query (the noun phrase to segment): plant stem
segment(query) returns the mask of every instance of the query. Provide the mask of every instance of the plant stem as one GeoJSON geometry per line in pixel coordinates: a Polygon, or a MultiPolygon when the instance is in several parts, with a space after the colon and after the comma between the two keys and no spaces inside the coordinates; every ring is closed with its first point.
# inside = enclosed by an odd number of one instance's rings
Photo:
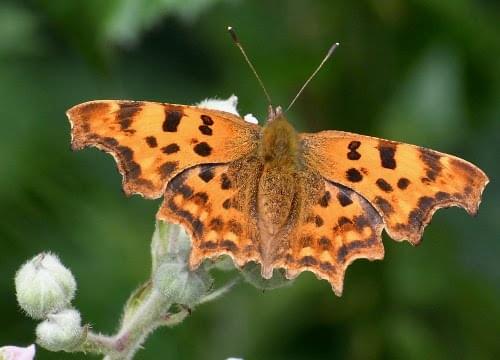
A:
{"type": "Polygon", "coordinates": [[[165,296],[153,288],[151,292],[132,317],[122,328],[114,338],[115,348],[118,353],[107,358],[110,360],[120,360],[131,359],[149,334],[158,327],[157,320],[166,314],[171,304],[165,296]]]}
{"type": "Polygon", "coordinates": [[[134,355],[151,332],[164,324],[157,320],[165,317],[171,304],[166,297],[153,288],[151,292],[128,321],[122,327],[116,335],[112,337],[93,333],[88,330],[86,340],[81,346],[82,351],[95,353],[106,354],[104,360],[125,360],[132,359],[134,355]]]}

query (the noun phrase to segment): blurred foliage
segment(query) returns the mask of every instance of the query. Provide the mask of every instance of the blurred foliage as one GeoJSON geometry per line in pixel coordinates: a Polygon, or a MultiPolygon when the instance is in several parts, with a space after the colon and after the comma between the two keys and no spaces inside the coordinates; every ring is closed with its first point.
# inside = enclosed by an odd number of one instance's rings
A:
{"type": "MultiPolygon", "coordinates": [[[[459,209],[438,212],[417,249],[385,239],[386,259],[381,262],[358,261],[348,270],[343,298],[336,298],[326,282],[317,280],[310,274],[304,274],[291,286],[264,292],[243,284],[219,301],[200,308],[179,327],[157,332],[137,358],[218,359],[236,355],[249,359],[452,359],[491,359],[500,358],[500,189],[496,180],[500,175],[500,3],[492,0],[435,0],[293,1],[137,0],[57,0],[5,1],[0,2],[0,103],[2,128],[0,182],[0,305],[1,317],[0,344],[27,344],[33,342],[35,323],[23,315],[14,301],[13,275],[21,263],[43,249],[54,251],[71,267],[80,283],[76,303],[84,318],[98,330],[112,332],[129,292],[146,278],[150,267],[149,246],[158,202],[124,197],[120,190],[121,180],[111,158],[95,150],[69,152],[69,126],[64,113],[70,106],[87,100],[105,98],[143,99],[192,104],[205,97],[238,94],[241,110],[265,118],[266,104],[258,85],[225,32],[225,26],[233,24],[277,103],[286,104],[334,40],[342,45],[297,103],[288,117],[302,130],[341,129],[425,145],[461,156],[481,166],[493,180],[486,190],[479,217],[472,219],[459,209]]],[[[81,355],[55,354],[40,350],[38,359],[79,359],[81,355]]]]}

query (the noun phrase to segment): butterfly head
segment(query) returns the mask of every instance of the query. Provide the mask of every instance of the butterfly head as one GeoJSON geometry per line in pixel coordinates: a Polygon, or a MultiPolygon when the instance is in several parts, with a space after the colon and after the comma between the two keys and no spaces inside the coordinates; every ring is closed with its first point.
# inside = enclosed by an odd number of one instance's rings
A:
{"type": "Polygon", "coordinates": [[[281,106],[277,106],[275,109],[272,105],[269,105],[268,110],[268,114],[267,121],[268,123],[271,122],[276,119],[284,117],[283,116],[283,111],[281,106]]]}
{"type": "Polygon", "coordinates": [[[263,130],[261,143],[259,152],[265,163],[276,166],[285,166],[296,162],[298,145],[297,134],[295,130],[285,117],[280,106],[273,108],[270,104],[269,109],[267,122],[263,130]]]}

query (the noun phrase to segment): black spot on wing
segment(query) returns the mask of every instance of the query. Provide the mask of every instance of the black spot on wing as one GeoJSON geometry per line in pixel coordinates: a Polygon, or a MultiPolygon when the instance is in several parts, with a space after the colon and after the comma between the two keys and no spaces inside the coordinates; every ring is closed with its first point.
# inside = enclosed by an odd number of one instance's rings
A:
{"type": "Polygon", "coordinates": [[[325,191],[325,192],[321,198],[320,197],[319,203],[321,207],[328,207],[329,202],[331,198],[331,195],[329,191],[325,191]]]}
{"type": "Polygon", "coordinates": [[[441,191],[440,191],[435,194],[435,199],[438,201],[444,201],[448,200],[453,197],[448,193],[441,191]]]}
{"type": "Polygon", "coordinates": [[[115,139],[111,137],[104,137],[100,140],[100,144],[101,143],[107,147],[111,149],[119,145],[118,141],[115,139]]]}
{"type": "Polygon", "coordinates": [[[376,184],[382,191],[387,192],[392,192],[393,190],[392,186],[387,182],[384,179],[380,178],[378,180],[377,178],[376,184]]]}
{"type": "Polygon", "coordinates": [[[134,153],[132,149],[126,146],[116,146],[115,149],[117,151],[118,155],[122,162],[122,167],[128,179],[137,179],[141,174],[141,168],[139,164],[133,161],[134,153]]]}
{"type": "Polygon", "coordinates": [[[331,240],[327,237],[323,236],[319,239],[319,244],[322,250],[328,250],[331,248],[332,244],[331,240]]]}
{"type": "Polygon", "coordinates": [[[207,203],[208,199],[208,194],[205,192],[198,192],[193,195],[192,200],[198,205],[202,205],[207,203]]]}
{"type": "Polygon", "coordinates": [[[206,241],[201,243],[200,248],[205,249],[209,249],[213,250],[213,249],[217,248],[217,243],[213,241],[206,241]]]}
{"type": "Polygon", "coordinates": [[[368,227],[371,225],[367,217],[363,215],[358,215],[360,216],[355,216],[353,219],[354,224],[357,230],[361,231],[363,228],[368,227]]]}
{"type": "Polygon", "coordinates": [[[208,167],[203,167],[200,169],[199,176],[202,180],[206,183],[210,182],[213,178],[215,176],[213,168],[206,166],[208,167]]]}
{"type": "Polygon", "coordinates": [[[374,198],[374,203],[385,215],[389,215],[393,213],[395,211],[394,210],[391,204],[385,199],[379,196],[378,196],[374,198]]]}
{"type": "Polygon", "coordinates": [[[204,228],[203,224],[200,220],[196,218],[188,211],[182,209],[177,206],[171,197],[168,202],[168,206],[170,210],[178,216],[183,219],[190,225],[192,229],[194,234],[199,238],[203,233],[204,228]]]}
{"type": "Polygon", "coordinates": [[[231,199],[226,199],[223,203],[222,205],[224,209],[228,209],[230,208],[232,204],[231,203],[231,199]]]}
{"type": "Polygon", "coordinates": [[[397,145],[396,144],[385,141],[380,141],[378,148],[382,167],[389,169],[395,169],[397,165],[396,164],[395,157],[396,149],[397,145]]]}
{"type": "Polygon", "coordinates": [[[321,270],[326,272],[329,273],[333,272],[335,268],[334,267],[330,262],[321,262],[320,264],[320,268],[321,270]]]}
{"type": "Polygon", "coordinates": [[[209,224],[209,228],[217,232],[221,231],[223,228],[224,223],[223,222],[219,217],[216,217],[211,220],[209,224]]]}
{"type": "Polygon", "coordinates": [[[361,143],[362,142],[356,141],[351,141],[348,146],[349,151],[347,154],[348,159],[351,160],[358,160],[361,158],[361,154],[356,150],[360,147],[361,143]]]}
{"type": "Polygon", "coordinates": [[[202,125],[198,127],[200,131],[203,135],[211,136],[213,132],[212,133],[212,129],[208,126],[206,125],[202,125]]]}
{"type": "Polygon", "coordinates": [[[178,152],[180,149],[179,145],[175,143],[173,143],[166,146],[165,146],[161,149],[163,153],[168,154],[172,154],[178,152]]]}
{"type": "Polygon", "coordinates": [[[224,249],[230,251],[234,253],[238,251],[239,249],[237,245],[231,240],[226,239],[221,241],[220,246],[224,249]]]}
{"type": "Polygon", "coordinates": [[[158,145],[156,138],[153,136],[149,136],[145,138],[145,140],[147,144],[150,148],[156,148],[158,145]]]}
{"type": "Polygon", "coordinates": [[[376,239],[373,237],[366,240],[355,240],[343,245],[338,249],[337,254],[337,259],[340,263],[345,261],[348,254],[353,251],[369,247],[375,243],[376,239]]]}
{"type": "Polygon", "coordinates": [[[358,182],[362,181],[363,177],[363,176],[358,170],[354,168],[351,168],[347,170],[346,175],[347,180],[348,180],[351,182],[358,182]]]}
{"type": "Polygon", "coordinates": [[[338,226],[341,227],[349,224],[353,224],[353,222],[348,218],[344,216],[341,216],[338,220],[338,226]]]}
{"type": "Polygon", "coordinates": [[[299,264],[302,266],[306,266],[308,267],[310,266],[314,266],[318,264],[318,262],[314,257],[310,256],[305,256],[299,260],[299,264]]]}
{"type": "Polygon", "coordinates": [[[204,114],[203,113],[200,117],[203,122],[203,124],[209,126],[214,124],[214,122],[210,116],[204,114]]]}
{"type": "Polygon", "coordinates": [[[418,199],[417,207],[409,213],[408,220],[408,225],[417,232],[421,228],[430,210],[434,206],[435,202],[434,198],[427,196],[423,196],[418,199]]]}
{"type": "Polygon", "coordinates": [[[190,198],[193,194],[193,188],[185,184],[183,184],[176,188],[172,187],[172,190],[181,193],[184,198],[190,198]]]}
{"type": "Polygon", "coordinates": [[[242,236],[241,235],[243,232],[243,228],[241,224],[235,220],[233,219],[232,219],[227,222],[228,229],[231,233],[232,232],[238,236],[242,236]]]}
{"type": "Polygon", "coordinates": [[[178,162],[174,161],[168,161],[159,167],[159,171],[162,177],[162,178],[167,179],[165,178],[170,178],[175,171],[176,171],[179,164],[178,162]]]}
{"type": "Polygon", "coordinates": [[[226,173],[222,173],[221,176],[221,189],[225,190],[230,189],[232,184],[231,185],[231,181],[229,178],[226,173]]]}
{"type": "Polygon", "coordinates": [[[179,111],[173,110],[175,111],[171,111],[166,108],[165,111],[165,119],[163,123],[162,128],[164,132],[177,132],[177,129],[182,117],[182,113],[179,111]]]}
{"type": "Polygon", "coordinates": [[[120,125],[121,129],[124,130],[128,129],[132,123],[134,116],[142,110],[143,102],[137,101],[131,102],[118,102],[119,108],[117,115],[117,120],[120,125]]]}
{"type": "Polygon", "coordinates": [[[432,181],[435,181],[437,177],[442,171],[443,167],[440,161],[441,155],[438,154],[428,149],[420,148],[420,158],[426,166],[426,177],[432,181]]]}
{"type": "Polygon", "coordinates": [[[201,142],[201,143],[196,144],[193,149],[195,153],[199,155],[199,156],[206,157],[210,155],[212,151],[212,149],[209,144],[205,142],[201,142]]]}
{"type": "Polygon", "coordinates": [[[339,203],[342,207],[345,207],[353,203],[353,202],[350,196],[346,192],[341,189],[340,188],[337,194],[337,199],[339,203]]]}
{"type": "Polygon", "coordinates": [[[410,180],[406,178],[403,177],[399,179],[397,185],[399,189],[404,190],[410,185],[410,180]]]}

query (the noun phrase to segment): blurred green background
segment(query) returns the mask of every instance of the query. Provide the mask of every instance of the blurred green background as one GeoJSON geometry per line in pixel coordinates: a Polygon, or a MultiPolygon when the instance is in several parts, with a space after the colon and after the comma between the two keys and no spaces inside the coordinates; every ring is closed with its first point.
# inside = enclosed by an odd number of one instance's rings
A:
{"type": "MultiPolygon", "coordinates": [[[[34,341],[35,322],[24,316],[15,303],[13,277],[20,264],[40,251],[50,250],[60,255],[64,263],[72,269],[80,285],[75,304],[96,331],[113,332],[129,292],[147,278],[150,268],[149,243],[159,202],[122,196],[121,179],[111,157],[93,149],[74,153],[69,150],[69,125],[64,112],[74,104],[93,99],[139,99],[191,104],[206,97],[239,95],[241,114],[252,112],[262,120],[266,114],[265,98],[224,28],[234,26],[276,102],[286,105],[335,40],[342,45],[296,104],[288,118],[301,130],[341,129],[417,144],[460,156],[481,166],[491,178],[478,218],[469,218],[462,209],[439,210],[418,248],[385,238],[386,259],[378,262],[358,261],[348,269],[343,298],[336,298],[327,283],[306,272],[290,287],[264,293],[243,283],[222,299],[199,308],[180,326],[155,332],[136,359],[224,359],[232,355],[252,359],[500,359],[500,189],[496,180],[500,175],[500,2],[491,0],[373,0],[351,1],[148,0],[76,1],[55,0],[1,1],[0,6],[0,271],[0,344],[28,344],[34,341]]],[[[82,355],[52,353],[39,349],[38,359],[83,359],[82,355]]]]}

